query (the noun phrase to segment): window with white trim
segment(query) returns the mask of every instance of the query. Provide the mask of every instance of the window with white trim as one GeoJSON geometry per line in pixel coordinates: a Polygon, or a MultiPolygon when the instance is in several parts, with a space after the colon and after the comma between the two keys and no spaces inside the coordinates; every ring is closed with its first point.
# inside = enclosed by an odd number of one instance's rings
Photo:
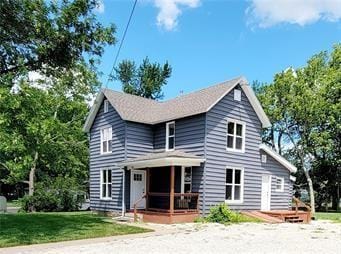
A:
{"type": "Polygon", "coordinates": [[[103,169],[105,170],[101,170],[101,199],[111,199],[112,195],[112,170],[110,169],[103,169]]]}
{"type": "Polygon", "coordinates": [[[230,120],[227,120],[227,150],[244,152],[245,146],[245,123],[238,121],[232,120],[228,119],[230,120]]]}
{"type": "Polygon", "coordinates": [[[107,113],[109,108],[109,104],[108,100],[104,100],[104,113],[107,113]]]}
{"type": "Polygon", "coordinates": [[[241,90],[239,89],[234,89],[234,100],[239,101],[241,101],[241,90]]]}
{"type": "Polygon", "coordinates": [[[283,192],[284,190],[284,178],[282,177],[276,177],[275,180],[275,191],[278,192],[283,192]]]}
{"type": "Polygon", "coordinates": [[[261,159],[262,163],[266,163],[267,161],[267,155],[263,154],[262,153],[261,159]]]}
{"type": "Polygon", "coordinates": [[[105,128],[101,129],[101,154],[105,154],[113,152],[112,151],[112,129],[110,126],[109,128],[105,128]]]}
{"type": "Polygon", "coordinates": [[[175,122],[170,122],[166,124],[166,151],[169,151],[174,150],[175,146],[175,122]]]}
{"type": "Polygon", "coordinates": [[[225,191],[225,199],[227,203],[241,203],[243,200],[243,190],[244,186],[243,175],[243,170],[239,168],[232,168],[228,167],[230,168],[226,168],[226,172],[225,191]]]}

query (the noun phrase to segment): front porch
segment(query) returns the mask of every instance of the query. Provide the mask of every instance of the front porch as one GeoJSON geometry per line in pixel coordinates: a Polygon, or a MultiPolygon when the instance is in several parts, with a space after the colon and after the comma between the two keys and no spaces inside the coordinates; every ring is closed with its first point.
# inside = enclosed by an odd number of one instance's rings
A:
{"type": "Polygon", "coordinates": [[[124,165],[128,171],[130,176],[130,199],[128,211],[134,212],[134,217],[136,221],[139,213],[144,222],[167,223],[193,222],[195,218],[199,216],[199,196],[198,189],[193,187],[193,173],[204,160],[196,156],[174,151],[149,155],[126,161],[124,165]]]}

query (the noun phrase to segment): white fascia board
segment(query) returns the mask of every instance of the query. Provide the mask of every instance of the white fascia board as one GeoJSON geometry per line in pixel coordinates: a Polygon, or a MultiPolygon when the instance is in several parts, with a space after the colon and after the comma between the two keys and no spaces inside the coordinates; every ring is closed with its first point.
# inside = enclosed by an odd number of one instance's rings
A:
{"type": "Polygon", "coordinates": [[[104,98],[104,94],[103,91],[100,91],[97,95],[93,105],[92,106],[90,110],[89,114],[83,127],[83,131],[85,132],[89,132],[97,114],[98,110],[99,110],[101,105],[104,98]]]}
{"type": "Polygon", "coordinates": [[[284,158],[280,155],[274,151],[266,145],[264,144],[260,144],[259,148],[266,152],[268,154],[282,165],[286,168],[292,173],[296,173],[297,172],[297,168],[284,158]]]}
{"type": "Polygon", "coordinates": [[[290,179],[292,182],[296,182],[296,177],[291,175],[290,174],[290,179]]]}
{"type": "Polygon", "coordinates": [[[122,166],[127,166],[127,167],[136,169],[143,168],[161,167],[164,166],[200,166],[201,163],[205,161],[204,159],[188,158],[187,158],[167,157],[169,158],[162,158],[149,160],[145,160],[133,162],[124,162],[119,165],[122,166]]]}

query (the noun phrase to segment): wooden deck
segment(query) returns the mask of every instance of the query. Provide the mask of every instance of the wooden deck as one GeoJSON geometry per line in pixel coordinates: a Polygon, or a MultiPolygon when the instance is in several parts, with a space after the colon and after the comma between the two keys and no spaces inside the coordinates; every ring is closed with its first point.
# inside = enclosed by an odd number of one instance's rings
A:
{"type": "Polygon", "coordinates": [[[268,223],[281,223],[285,222],[294,223],[310,223],[311,219],[311,213],[308,211],[300,211],[280,210],[273,210],[269,211],[245,211],[241,213],[251,217],[256,218],[268,223]]]}

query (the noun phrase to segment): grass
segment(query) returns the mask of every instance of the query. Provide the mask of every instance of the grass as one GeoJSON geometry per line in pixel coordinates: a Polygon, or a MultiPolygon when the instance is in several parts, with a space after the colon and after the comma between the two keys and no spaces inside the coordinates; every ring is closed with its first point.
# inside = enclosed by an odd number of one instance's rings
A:
{"type": "Polygon", "coordinates": [[[340,211],[339,213],[333,212],[335,213],[320,212],[316,212],[315,214],[315,218],[318,220],[330,220],[334,222],[341,223],[341,215],[340,211]]]}
{"type": "MultiPolygon", "coordinates": [[[[250,217],[246,215],[240,213],[236,213],[236,216],[230,221],[223,224],[230,225],[228,224],[242,223],[247,223],[245,222],[254,223],[264,222],[261,220],[256,218],[250,217]]],[[[200,223],[205,223],[209,222],[206,218],[200,217],[199,217],[195,220],[195,222],[200,223]]]]}
{"type": "Polygon", "coordinates": [[[102,217],[92,214],[89,212],[72,212],[70,213],[41,213],[27,214],[23,213],[15,214],[0,214],[0,247],[8,247],[12,246],[34,244],[72,240],[91,238],[129,234],[148,232],[151,230],[132,226],[114,223],[111,219],[102,217]]]}

